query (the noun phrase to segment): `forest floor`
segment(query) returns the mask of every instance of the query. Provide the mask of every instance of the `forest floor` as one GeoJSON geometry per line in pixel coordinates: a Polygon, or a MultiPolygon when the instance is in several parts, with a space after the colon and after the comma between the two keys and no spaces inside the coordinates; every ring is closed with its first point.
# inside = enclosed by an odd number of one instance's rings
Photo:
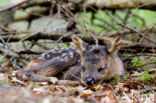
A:
{"type": "MultiPolygon", "coordinates": [[[[7,25],[0,25],[0,42],[0,57],[4,56],[7,62],[13,58],[17,59],[17,63],[16,70],[11,70],[8,72],[0,72],[0,103],[156,103],[156,51],[155,40],[156,36],[155,21],[155,11],[143,10],[144,9],[138,10],[138,9],[129,10],[126,6],[126,10],[116,10],[112,9],[108,10],[98,10],[91,12],[89,11],[85,12],[88,9],[82,9],[84,12],[82,12],[80,8],[82,4],[70,5],[63,3],[63,1],[75,1],[73,0],[60,0],[59,4],[51,2],[52,0],[32,0],[37,2],[31,2],[31,0],[24,0],[25,4],[21,5],[21,6],[13,4],[13,6],[4,6],[1,11],[2,12],[2,23],[1,24],[5,21],[6,23],[11,22],[7,25]],[[62,45],[63,40],[70,43],[69,35],[74,34],[79,36],[87,42],[98,41],[104,43],[108,41],[110,42],[115,37],[119,35],[124,38],[122,42],[124,45],[120,52],[120,56],[124,63],[126,73],[122,77],[118,76],[114,77],[113,79],[108,81],[104,81],[102,84],[98,84],[92,87],[87,87],[80,85],[73,86],[71,85],[53,85],[46,82],[42,82],[22,81],[16,77],[17,70],[22,68],[30,58],[28,57],[33,57],[33,55],[38,54],[45,50],[49,50],[54,49],[53,46],[57,45],[59,48],[59,42],[61,41],[60,45],[62,45]],[[147,65],[154,65],[153,67],[149,67],[149,69],[140,68],[147,65]],[[88,34],[95,34],[91,40],[88,34]],[[14,7],[18,7],[15,13],[13,13],[14,7]],[[147,58],[141,60],[142,56],[146,56],[147,54],[147,58]],[[12,18],[14,14],[15,20],[12,22],[12,18]],[[155,44],[151,47],[150,43],[155,44]],[[140,69],[133,68],[133,66],[137,67],[140,69]],[[93,28],[90,31],[89,28],[93,28]],[[83,15],[85,13],[88,15],[83,15]],[[126,53],[123,55],[124,51],[126,53]],[[55,42],[53,41],[58,40],[55,42]]],[[[65,45],[64,47],[67,48],[71,46],[65,45]]],[[[0,0],[0,2],[9,0],[0,0]]],[[[6,61],[5,60],[1,60],[2,63],[6,61]]],[[[83,0],[75,0],[76,2],[83,0]]],[[[0,63],[0,70],[2,66],[0,63]]],[[[53,0],[55,1],[59,1],[59,0],[53,0]]],[[[103,0],[99,0],[100,2],[103,0]]]]}
{"type": "Polygon", "coordinates": [[[30,82],[25,82],[20,80],[16,78],[15,73],[16,75],[16,71],[12,71],[12,73],[8,75],[7,73],[0,73],[0,103],[156,103],[156,98],[155,94],[156,88],[156,84],[155,77],[147,72],[143,72],[140,74],[134,73],[125,75],[122,77],[116,77],[112,80],[103,83],[90,88],[85,87],[81,85],[74,86],[66,85],[53,85],[49,84],[46,82],[34,82],[36,83],[30,82]]]}

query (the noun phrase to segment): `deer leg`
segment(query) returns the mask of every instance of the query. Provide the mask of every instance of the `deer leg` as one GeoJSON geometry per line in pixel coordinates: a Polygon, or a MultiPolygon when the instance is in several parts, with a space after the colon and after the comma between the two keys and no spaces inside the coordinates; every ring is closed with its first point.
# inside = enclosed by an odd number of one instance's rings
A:
{"type": "Polygon", "coordinates": [[[19,78],[23,78],[23,76],[25,76],[29,79],[33,81],[39,82],[40,80],[40,82],[45,81],[49,81],[50,83],[51,79],[53,83],[53,78],[50,78],[50,76],[53,76],[63,70],[67,68],[76,63],[77,59],[76,57],[76,59],[74,58],[71,59],[70,57],[67,61],[63,60],[62,62],[61,59],[53,59],[43,62],[40,63],[35,66],[29,67],[27,67],[20,71],[17,75],[19,78]],[[37,75],[39,76],[36,76],[37,75]],[[44,76],[46,77],[43,77],[44,76]]]}
{"type": "Polygon", "coordinates": [[[53,84],[57,84],[58,80],[56,77],[48,77],[41,75],[35,74],[32,72],[19,72],[18,74],[18,78],[19,77],[22,79],[26,79],[36,82],[48,82],[53,84]]]}
{"type": "Polygon", "coordinates": [[[66,80],[59,80],[58,83],[58,85],[67,85],[76,86],[81,84],[81,82],[80,81],[76,81],[66,80]]]}
{"type": "Polygon", "coordinates": [[[53,82],[53,78],[50,77],[53,76],[60,72],[61,71],[66,69],[77,63],[78,57],[79,56],[76,52],[70,51],[66,53],[62,53],[62,55],[57,56],[50,59],[45,59],[41,60],[39,59],[35,59],[30,62],[27,67],[20,71],[17,75],[19,78],[23,78],[21,77],[25,76],[29,79],[35,81],[50,81],[52,80],[53,82]],[[40,80],[41,75],[42,77],[40,80]],[[43,77],[44,76],[46,77],[43,77]]]}
{"type": "Polygon", "coordinates": [[[23,73],[17,74],[23,76],[20,78],[27,79],[28,79],[35,82],[48,82],[52,84],[65,85],[69,85],[73,86],[80,85],[81,84],[80,80],[75,81],[67,80],[59,80],[55,77],[46,77],[41,75],[35,74],[31,72],[27,72],[23,73]]]}

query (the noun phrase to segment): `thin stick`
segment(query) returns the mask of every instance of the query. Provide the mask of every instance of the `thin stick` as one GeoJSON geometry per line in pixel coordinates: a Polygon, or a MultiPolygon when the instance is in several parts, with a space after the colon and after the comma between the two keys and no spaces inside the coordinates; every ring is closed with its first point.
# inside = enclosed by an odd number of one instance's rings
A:
{"type": "MultiPolygon", "coordinates": [[[[133,31],[137,33],[142,36],[144,36],[144,34],[143,34],[137,30],[128,26],[121,23],[108,11],[106,9],[106,11],[111,18],[119,25],[121,25],[121,26],[133,31]]],[[[154,44],[156,44],[156,41],[154,41],[150,39],[147,37],[144,38],[146,39],[154,44]]]]}

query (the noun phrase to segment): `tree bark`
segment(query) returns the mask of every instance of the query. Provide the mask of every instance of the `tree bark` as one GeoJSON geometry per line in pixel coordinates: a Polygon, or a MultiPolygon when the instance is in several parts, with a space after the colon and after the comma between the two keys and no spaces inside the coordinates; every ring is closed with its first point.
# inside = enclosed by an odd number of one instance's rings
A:
{"type": "Polygon", "coordinates": [[[118,9],[133,8],[139,8],[154,9],[155,11],[156,7],[156,0],[85,0],[86,2],[84,3],[86,7],[87,6],[94,6],[98,8],[102,8],[113,9],[118,9]]]}

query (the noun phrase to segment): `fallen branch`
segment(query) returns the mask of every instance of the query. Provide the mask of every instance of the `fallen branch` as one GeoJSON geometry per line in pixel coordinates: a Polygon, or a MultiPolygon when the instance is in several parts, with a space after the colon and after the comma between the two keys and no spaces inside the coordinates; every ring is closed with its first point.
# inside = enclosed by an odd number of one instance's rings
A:
{"type": "MultiPolygon", "coordinates": [[[[20,41],[24,39],[25,40],[35,40],[44,39],[57,40],[61,37],[62,37],[63,34],[51,34],[53,33],[47,34],[39,33],[35,35],[32,35],[32,36],[28,34],[12,35],[11,39],[10,36],[1,36],[1,37],[4,41],[8,41],[9,37],[10,38],[9,42],[16,42],[20,41]]],[[[122,45],[122,46],[120,50],[120,52],[125,52],[140,53],[138,52],[145,53],[156,53],[156,47],[155,45],[139,44],[132,45],[133,43],[129,41],[124,40],[123,39],[121,43],[122,45]]],[[[104,45],[109,43],[115,38],[111,38],[102,36],[96,36],[99,42],[99,44],[104,45]]],[[[95,41],[93,37],[88,35],[87,36],[85,35],[77,34],[81,39],[90,44],[95,44],[95,41]]],[[[71,38],[70,36],[72,35],[67,35],[60,39],[64,42],[71,42],[71,38]]],[[[36,52],[32,52],[34,51],[25,50],[27,51],[22,51],[18,53],[27,54],[27,53],[30,54],[39,54],[36,52]]],[[[2,42],[1,40],[0,42],[2,42]]]]}
{"type": "MultiPolygon", "coordinates": [[[[34,35],[26,34],[20,34],[12,35],[11,37],[9,36],[1,36],[1,37],[4,41],[8,41],[9,38],[9,42],[17,42],[23,40],[35,40],[44,39],[57,40],[61,37],[63,36],[61,35],[66,35],[68,36],[64,36],[61,40],[64,42],[70,42],[71,40],[71,39],[70,35],[66,34],[56,33],[58,34],[54,33],[56,34],[51,33],[47,34],[41,33],[40,32],[34,35]]],[[[90,35],[75,34],[78,36],[83,40],[88,43],[91,44],[95,44],[95,39],[90,35]]],[[[97,36],[97,38],[99,42],[99,44],[103,45],[106,44],[107,44],[115,38],[111,38],[105,37],[97,36]]],[[[132,43],[132,42],[124,40],[122,40],[121,44],[126,45],[131,45],[132,43]]],[[[0,42],[2,42],[1,40],[0,42]]]]}
{"type": "MultiPolygon", "coordinates": [[[[119,30],[112,32],[103,33],[97,36],[105,36],[109,37],[114,36],[124,35],[124,36],[128,34],[132,34],[136,33],[136,32],[129,29],[120,30],[119,28],[119,30]]],[[[143,32],[154,33],[156,33],[156,29],[154,28],[148,28],[144,29],[140,29],[137,31],[143,32]],[[151,31],[151,29],[152,29],[152,30],[151,31]]],[[[144,33],[144,34],[145,34],[146,33],[144,33]]]]}
{"type": "Polygon", "coordinates": [[[124,52],[127,51],[125,52],[139,53],[156,53],[156,45],[142,44],[133,44],[135,45],[123,46],[121,47],[120,52],[124,52]]]}
{"type": "Polygon", "coordinates": [[[90,6],[98,8],[102,8],[113,9],[118,9],[133,8],[140,8],[151,9],[155,10],[156,0],[149,0],[151,1],[147,0],[84,0],[87,1],[83,4],[87,7],[90,6]]]}

